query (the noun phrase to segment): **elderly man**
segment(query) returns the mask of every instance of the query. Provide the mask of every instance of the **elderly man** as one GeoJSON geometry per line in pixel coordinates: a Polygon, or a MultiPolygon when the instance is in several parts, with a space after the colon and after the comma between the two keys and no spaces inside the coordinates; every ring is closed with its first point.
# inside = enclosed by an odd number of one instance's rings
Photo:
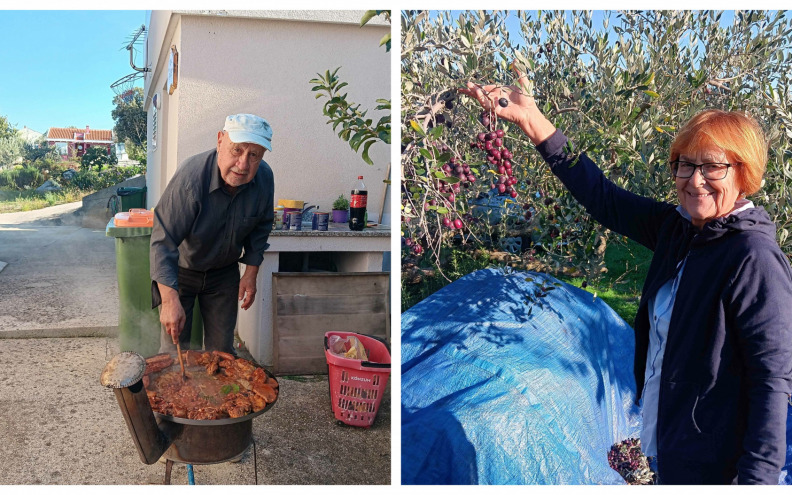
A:
{"type": "Polygon", "coordinates": [[[241,308],[247,310],[253,302],[256,292],[256,278],[274,219],[274,184],[272,168],[262,159],[265,150],[271,150],[272,129],[263,118],[249,114],[239,114],[227,117],[223,130],[218,132],[216,148],[191,157],[181,164],[166,188],[155,209],[150,256],[153,307],[160,305],[160,319],[162,327],[160,352],[172,352],[178,339],[182,348],[189,348],[193,308],[197,297],[204,324],[204,345],[206,349],[233,353],[233,333],[237,320],[238,301],[242,301],[241,308]],[[239,262],[245,265],[244,274],[240,277],[239,262]]]}

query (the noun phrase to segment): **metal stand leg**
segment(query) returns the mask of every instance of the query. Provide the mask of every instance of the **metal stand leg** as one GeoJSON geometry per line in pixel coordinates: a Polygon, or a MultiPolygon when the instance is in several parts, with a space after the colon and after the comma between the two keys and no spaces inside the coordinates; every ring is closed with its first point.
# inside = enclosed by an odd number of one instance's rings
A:
{"type": "Polygon", "coordinates": [[[171,483],[171,474],[173,463],[173,461],[167,458],[166,463],[166,467],[164,484],[166,485],[170,485],[171,483]]]}
{"type": "Polygon", "coordinates": [[[255,439],[251,439],[253,444],[254,467],[254,473],[255,485],[258,485],[257,468],[257,449],[255,439]]]}

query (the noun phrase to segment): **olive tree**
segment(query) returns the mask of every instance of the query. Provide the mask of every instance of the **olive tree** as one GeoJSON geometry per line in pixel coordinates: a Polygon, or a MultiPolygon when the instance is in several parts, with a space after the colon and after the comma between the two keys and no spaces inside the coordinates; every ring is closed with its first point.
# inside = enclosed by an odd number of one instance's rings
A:
{"type": "Polygon", "coordinates": [[[554,177],[526,137],[515,127],[483,113],[478,103],[455,91],[467,82],[515,85],[517,71],[526,74],[531,82],[519,90],[534,96],[541,111],[570,138],[573,153],[587,153],[611,180],[632,192],[666,201],[675,202],[673,182],[668,167],[668,151],[677,130],[696,113],[706,108],[747,111],[761,123],[769,139],[769,161],[763,189],[750,199],[767,209],[778,227],[778,240],[785,253],[792,258],[792,191],[792,104],[790,99],[792,19],[784,12],[734,12],[726,23],[722,11],[688,11],[603,12],[595,24],[593,12],[467,11],[455,17],[450,12],[406,11],[402,13],[402,232],[407,256],[442,269],[451,249],[476,248],[499,249],[505,239],[521,238],[523,250],[512,258],[521,267],[577,272],[595,279],[604,265],[604,247],[615,236],[588,217],[554,177]],[[501,133],[498,160],[485,147],[501,133]],[[506,28],[509,17],[517,19],[520,33],[506,28]]]}
{"type": "Polygon", "coordinates": [[[23,156],[25,142],[23,138],[17,134],[7,137],[0,137],[0,169],[10,167],[20,161],[23,156]]]}

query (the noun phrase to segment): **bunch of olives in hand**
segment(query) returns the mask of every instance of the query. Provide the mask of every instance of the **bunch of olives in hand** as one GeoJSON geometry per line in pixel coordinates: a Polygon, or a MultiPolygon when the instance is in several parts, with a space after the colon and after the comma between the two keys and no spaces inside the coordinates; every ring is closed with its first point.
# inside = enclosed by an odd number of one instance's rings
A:
{"type": "Polygon", "coordinates": [[[655,477],[649,466],[647,459],[641,450],[640,440],[636,438],[630,438],[613,445],[608,453],[608,461],[611,468],[618,472],[630,485],[637,485],[654,484],[655,477]]]}
{"type": "MultiPolygon", "coordinates": [[[[470,147],[487,152],[486,160],[498,174],[494,182],[490,184],[491,189],[497,189],[499,195],[508,195],[515,199],[518,195],[514,187],[517,182],[517,178],[513,176],[512,163],[513,153],[504,145],[505,131],[501,128],[497,128],[491,115],[485,111],[480,114],[479,121],[488,132],[479,132],[475,140],[470,142],[470,147]]],[[[507,103],[506,98],[501,98],[507,103]]]]}

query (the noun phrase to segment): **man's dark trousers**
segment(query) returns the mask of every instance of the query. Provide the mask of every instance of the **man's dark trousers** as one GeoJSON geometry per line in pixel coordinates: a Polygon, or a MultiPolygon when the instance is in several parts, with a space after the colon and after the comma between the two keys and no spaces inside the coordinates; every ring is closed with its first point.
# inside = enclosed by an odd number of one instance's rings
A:
{"type": "MultiPolygon", "coordinates": [[[[234,330],[236,325],[238,310],[238,295],[240,276],[238,263],[234,263],[226,267],[204,272],[191,270],[179,267],[178,280],[180,300],[186,315],[185,325],[179,337],[182,350],[189,349],[190,345],[194,305],[197,297],[204,326],[204,349],[215,350],[236,354],[233,348],[234,330]]],[[[164,326],[161,331],[161,341],[160,352],[174,353],[176,348],[171,336],[164,332],[164,326]]]]}

